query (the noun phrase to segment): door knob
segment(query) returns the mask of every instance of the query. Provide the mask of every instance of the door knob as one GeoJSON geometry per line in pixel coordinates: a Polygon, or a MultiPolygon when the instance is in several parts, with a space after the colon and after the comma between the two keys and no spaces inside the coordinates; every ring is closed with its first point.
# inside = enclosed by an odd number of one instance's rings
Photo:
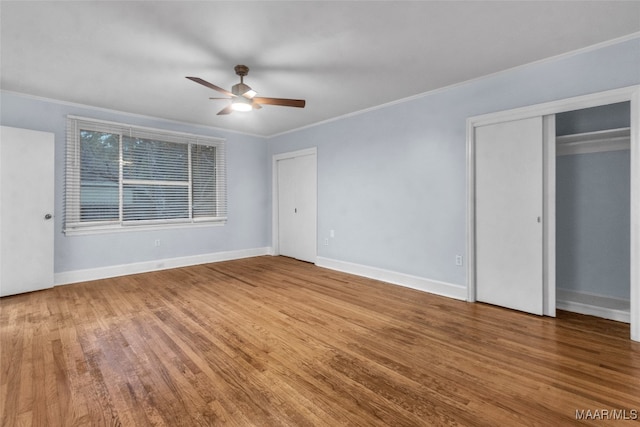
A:
{"type": "Polygon", "coordinates": [[[52,217],[52,215],[48,213],[46,215],[45,213],[44,219],[47,220],[51,219],[52,217]]]}

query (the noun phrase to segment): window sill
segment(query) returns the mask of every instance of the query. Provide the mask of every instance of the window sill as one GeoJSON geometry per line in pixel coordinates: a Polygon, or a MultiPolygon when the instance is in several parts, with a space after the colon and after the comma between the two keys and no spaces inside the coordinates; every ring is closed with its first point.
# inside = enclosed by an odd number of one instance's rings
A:
{"type": "Polygon", "coordinates": [[[66,236],[74,236],[91,235],[115,233],[123,233],[141,231],[157,230],[182,229],[212,227],[224,226],[226,223],[226,218],[224,219],[207,221],[183,222],[170,223],[172,222],[151,224],[122,225],[118,224],[114,225],[92,226],[81,226],[62,230],[66,236]]]}

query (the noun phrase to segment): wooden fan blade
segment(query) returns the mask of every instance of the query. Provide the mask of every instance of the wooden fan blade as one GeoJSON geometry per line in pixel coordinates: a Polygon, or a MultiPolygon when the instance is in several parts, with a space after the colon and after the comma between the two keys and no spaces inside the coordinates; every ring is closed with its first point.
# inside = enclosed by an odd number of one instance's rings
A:
{"type": "Polygon", "coordinates": [[[305,100],[292,99],[274,98],[259,97],[255,97],[251,100],[260,104],[274,105],[285,106],[291,107],[304,108],[306,103],[305,100]]]}
{"type": "Polygon", "coordinates": [[[231,113],[232,111],[233,113],[232,105],[229,105],[217,113],[217,115],[226,115],[231,113]]]}
{"type": "Polygon", "coordinates": [[[209,88],[220,92],[226,95],[233,97],[235,97],[236,96],[232,93],[226,90],[206,81],[200,78],[196,77],[185,77],[188,79],[205,86],[209,88]]]}

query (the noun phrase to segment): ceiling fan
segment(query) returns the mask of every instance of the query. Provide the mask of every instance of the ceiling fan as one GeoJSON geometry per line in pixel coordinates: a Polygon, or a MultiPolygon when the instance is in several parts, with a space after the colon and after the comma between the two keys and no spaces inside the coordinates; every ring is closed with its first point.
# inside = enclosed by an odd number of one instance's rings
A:
{"type": "Polygon", "coordinates": [[[217,115],[224,115],[229,114],[234,111],[250,111],[254,109],[260,109],[262,104],[267,105],[275,105],[301,108],[305,108],[305,100],[277,98],[257,97],[257,93],[243,82],[243,78],[248,74],[249,68],[245,65],[236,65],[234,69],[237,75],[240,76],[240,83],[234,85],[230,92],[224,89],[197,77],[185,77],[188,79],[224,94],[230,98],[209,98],[212,99],[231,99],[231,104],[221,110],[217,115]]]}

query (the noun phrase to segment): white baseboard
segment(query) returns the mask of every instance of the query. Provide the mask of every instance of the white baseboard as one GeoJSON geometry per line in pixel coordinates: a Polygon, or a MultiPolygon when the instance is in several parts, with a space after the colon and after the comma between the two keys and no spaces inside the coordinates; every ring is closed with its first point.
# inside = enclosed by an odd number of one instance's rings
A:
{"type": "Polygon", "coordinates": [[[464,286],[432,280],[420,277],[392,271],[364,265],[341,261],[317,256],[316,261],[317,266],[378,280],[410,288],[447,297],[462,300],[467,300],[467,288],[464,286]]]}
{"type": "Polygon", "coordinates": [[[88,269],[61,272],[54,275],[54,285],[61,285],[128,275],[201,264],[231,260],[272,254],[271,248],[267,247],[258,248],[212,253],[184,257],[164,259],[135,263],[88,269]]]}
{"type": "Polygon", "coordinates": [[[559,309],[608,319],[628,323],[630,323],[630,301],[611,297],[562,289],[557,289],[557,296],[556,307],[559,309]]]}

